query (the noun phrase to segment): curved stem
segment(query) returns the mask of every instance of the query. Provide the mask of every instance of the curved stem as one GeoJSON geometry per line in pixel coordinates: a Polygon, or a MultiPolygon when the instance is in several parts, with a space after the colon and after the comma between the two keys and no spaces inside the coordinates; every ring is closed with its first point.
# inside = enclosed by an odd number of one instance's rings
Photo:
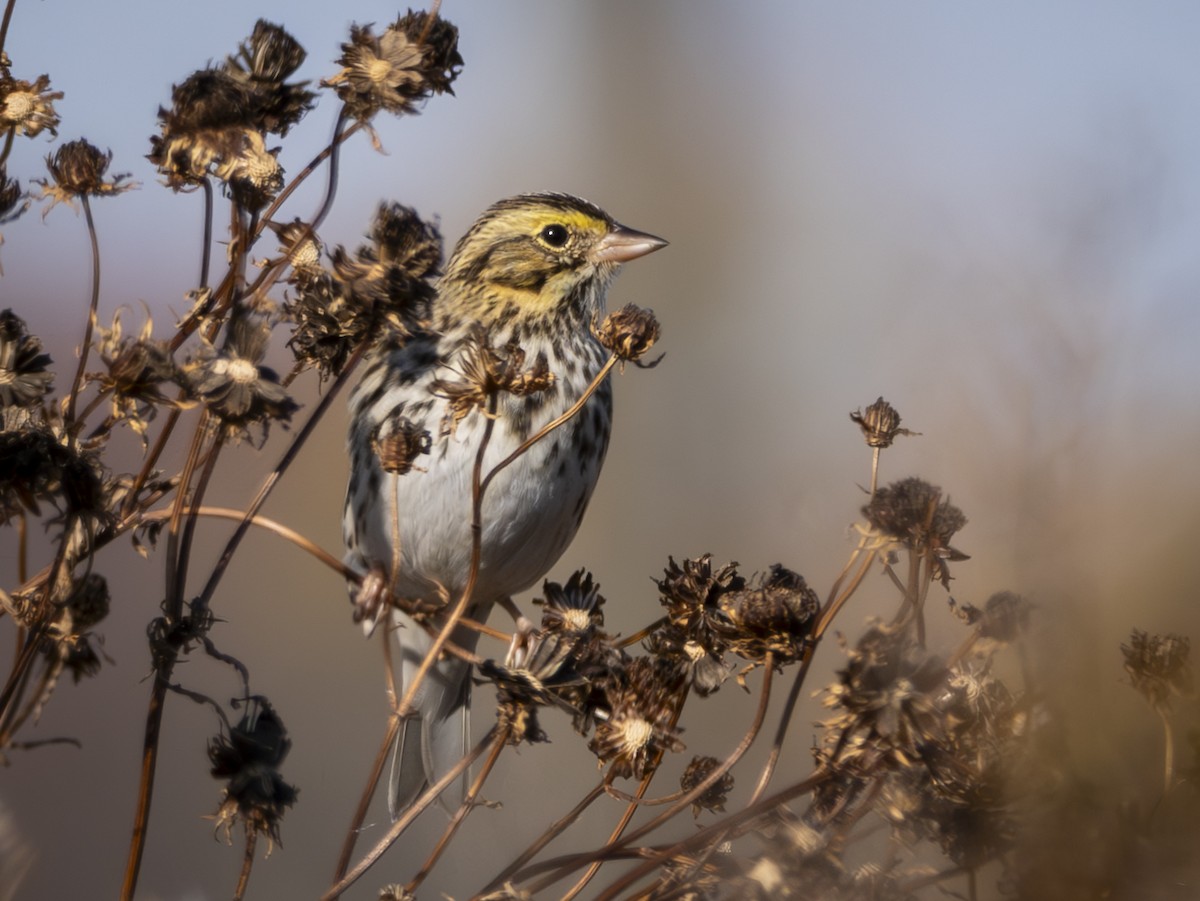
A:
{"type": "Polygon", "coordinates": [[[91,293],[84,336],[79,349],[79,361],[68,398],[68,403],[65,418],[72,446],[79,431],[79,425],[75,419],[76,403],[83,384],[97,314],[100,284],[100,258],[98,240],[90,204],[86,194],[81,194],[80,198],[84,213],[91,245],[92,265],[91,293]]]}
{"type": "Polygon", "coordinates": [[[408,892],[414,893],[424,881],[468,815],[476,806],[475,801],[484,783],[492,771],[511,735],[511,729],[507,727],[497,731],[491,750],[466,796],[427,859],[418,872],[405,887],[408,892]]]}
{"type": "Polygon", "coordinates": [[[366,871],[370,869],[422,812],[428,807],[474,763],[493,741],[497,730],[494,725],[479,743],[440,779],[426,790],[391,826],[388,831],[371,850],[345,877],[341,879],[321,897],[321,901],[331,901],[356,882],[366,871]]]}

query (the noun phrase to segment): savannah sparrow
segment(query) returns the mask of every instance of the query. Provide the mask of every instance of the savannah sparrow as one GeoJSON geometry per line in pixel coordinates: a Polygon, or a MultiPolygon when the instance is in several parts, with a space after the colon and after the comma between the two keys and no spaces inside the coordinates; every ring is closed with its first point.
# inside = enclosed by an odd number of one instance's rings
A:
{"type": "MultiPolygon", "coordinates": [[[[621,226],[595,205],[566,194],[526,194],[500,201],[485,212],[458,243],[437,286],[430,330],[374,352],[350,401],[349,451],[352,463],[343,525],[349,564],[361,573],[382,573],[399,597],[438,603],[456,602],[466,586],[471,558],[472,470],[490,417],[492,428],[481,469],[486,473],[542,427],[574,405],[603,366],[607,354],[592,333],[592,324],[603,316],[607,289],[620,264],[663,247],[665,240],[621,226]],[[500,393],[494,413],[454,405],[453,390],[478,364],[481,340],[492,348],[518,347],[543,375],[539,391],[500,393]],[[409,436],[425,451],[411,466],[383,466],[378,448],[409,436]]],[[[482,507],[481,561],[468,615],[482,621],[493,604],[533,586],[558,560],[579,527],[607,450],[611,424],[611,388],[606,380],[573,419],[532,446],[489,485],[482,507]]],[[[394,817],[463,756],[467,743],[468,665],[445,657],[423,679],[413,713],[402,725],[392,764],[389,806],[394,817]]],[[[395,613],[401,647],[401,676],[412,678],[433,640],[405,615],[395,613]]],[[[460,629],[453,640],[472,649],[477,634],[460,629]]]]}

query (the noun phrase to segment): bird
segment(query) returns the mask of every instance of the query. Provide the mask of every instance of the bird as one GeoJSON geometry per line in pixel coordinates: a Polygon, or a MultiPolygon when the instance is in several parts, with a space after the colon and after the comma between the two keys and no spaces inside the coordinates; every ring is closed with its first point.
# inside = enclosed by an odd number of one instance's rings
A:
{"type": "MultiPolygon", "coordinates": [[[[382,573],[396,597],[437,604],[456,603],[467,585],[472,553],[472,472],[485,432],[484,474],[547,424],[578,402],[609,356],[593,331],[604,312],[609,285],[622,264],[665,247],[664,239],[621,225],[594,203],[564,193],[533,193],[506,198],[488,208],[457,243],[436,286],[427,329],[405,341],[381,345],[364,362],[364,372],[351,394],[348,439],[350,470],[343,523],[347,565],[359,574],[382,573]],[[492,347],[514,347],[554,376],[540,391],[497,395],[494,410],[455,410],[447,385],[460,383],[483,333],[492,347]],[[378,441],[403,430],[428,436],[418,463],[401,475],[381,465],[378,441]]],[[[466,615],[482,621],[497,602],[515,611],[512,598],[545,577],[577,532],[606,456],[612,421],[612,390],[606,378],[572,419],[533,444],[493,479],[482,499],[479,568],[466,615]]],[[[394,744],[387,795],[390,814],[394,820],[465,755],[469,738],[470,664],[447,654],[426,673],[394,744]]],[[[434,640],[405,613],[391,611],[400,647],[401,696],[434,640]]],[[[459,646],[473,651],[478,633],[460,627],[452,637],[459,646]]]]}

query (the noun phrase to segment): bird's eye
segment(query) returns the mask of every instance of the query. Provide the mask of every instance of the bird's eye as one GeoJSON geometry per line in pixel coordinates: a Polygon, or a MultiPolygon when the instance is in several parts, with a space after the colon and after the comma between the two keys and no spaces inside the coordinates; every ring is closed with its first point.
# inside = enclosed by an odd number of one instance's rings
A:
{"type": "Polygon", "coordinates": [[[566,227],[560,224],[553,224],[545,226],[541,231],[540,234],[541,239],[552,247],[559,248],[563,247],[567,242],[569,237],[569,233],[566,227]]]}

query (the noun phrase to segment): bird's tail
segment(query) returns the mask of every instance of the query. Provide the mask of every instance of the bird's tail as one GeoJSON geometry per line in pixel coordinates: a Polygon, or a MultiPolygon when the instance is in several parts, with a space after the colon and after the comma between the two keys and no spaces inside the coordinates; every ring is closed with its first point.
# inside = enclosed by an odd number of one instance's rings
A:
{"type": "MultiPolygon", "coordinates": [[[[471,691],[470,664],[455,657],[444,657],[428,670],[415,696],[413,712],[402,721],[393,749],[388,788],[389,813],[394,821],[411,806],[425,789],[445,776],[467,753],[470,740],[469,708],[471,691]]],[[[401,648],[401,685],[397,688],[402,698],[419,669],[433,639],[411,621],[396,630],[401,648]]],[[[444,806],[455,809],[465,795],[469,773],[465,770],[462,777],[441,795],[444,806]]],[[[459,629],[453,639],[458,646],[473,651],[478,632],[459,629]]]]}

